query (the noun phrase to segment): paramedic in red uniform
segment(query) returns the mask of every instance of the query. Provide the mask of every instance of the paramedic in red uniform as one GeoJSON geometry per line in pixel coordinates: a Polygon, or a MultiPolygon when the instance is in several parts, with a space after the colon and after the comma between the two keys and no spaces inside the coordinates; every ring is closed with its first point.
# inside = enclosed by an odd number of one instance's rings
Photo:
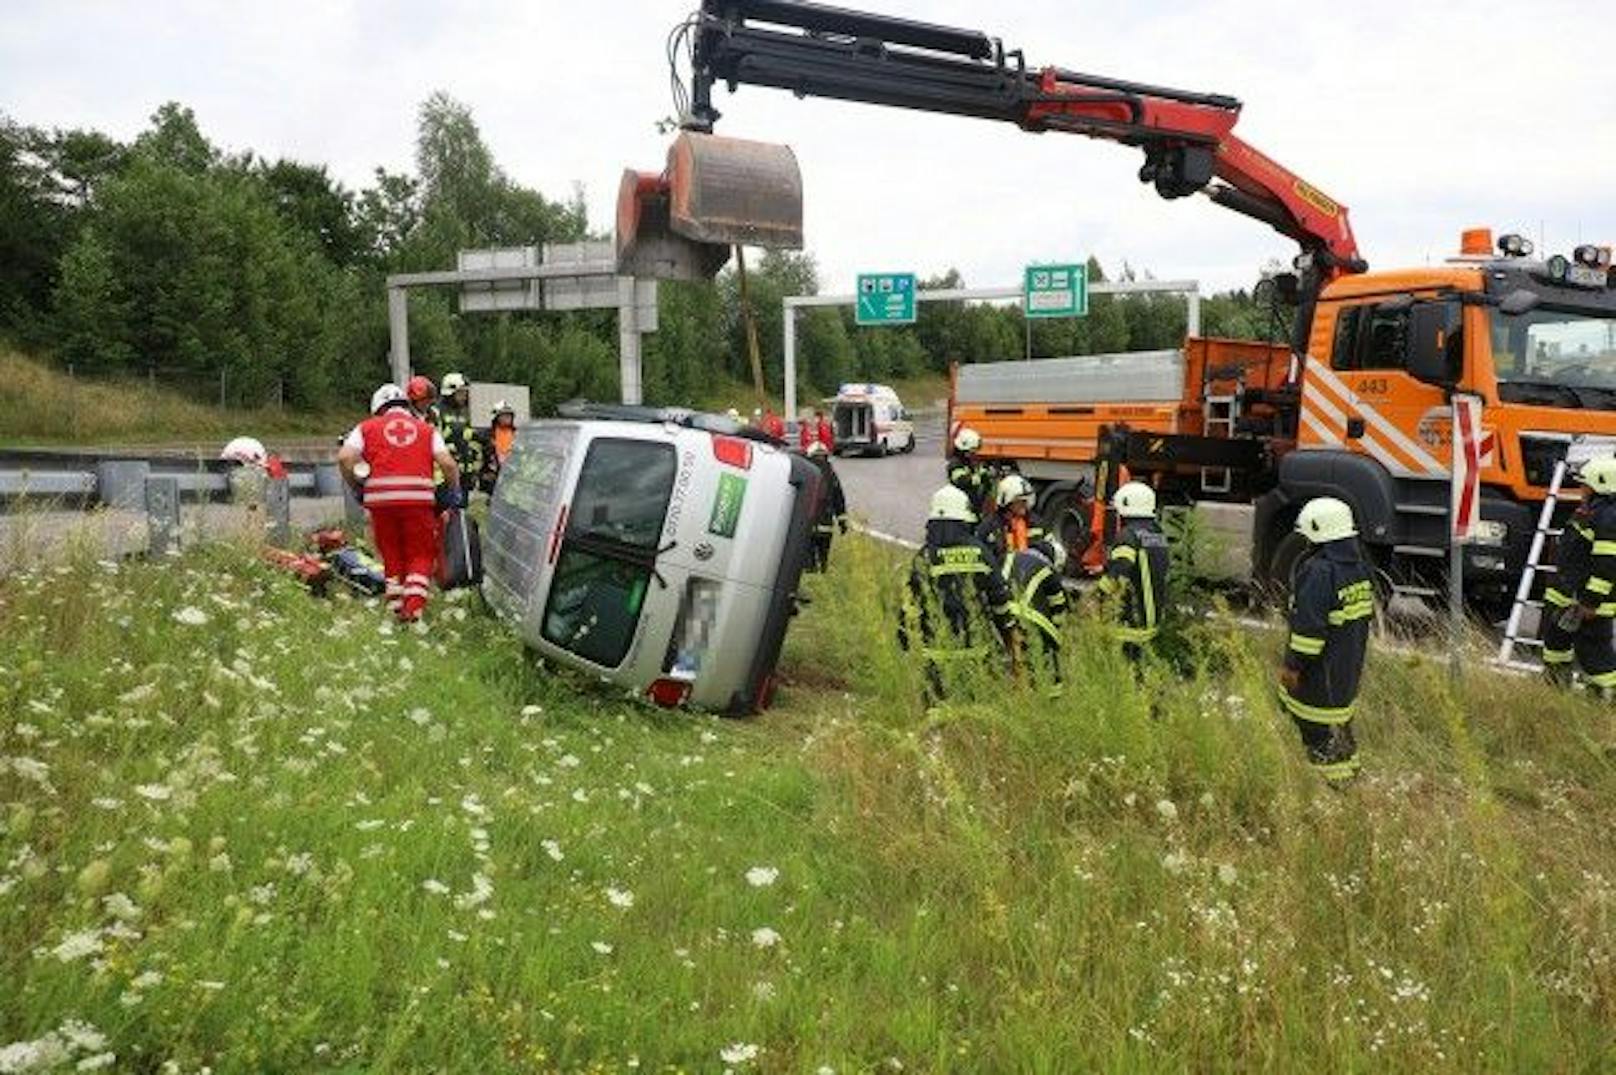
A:
{"type": "Polygon", "coordinates": [[[388,606],[402,623],[418,621],[427,601],[429,582],[440,550],[434,495],[434,463],[442,470],[450,497],[463,507],[459,468],[438,431],[412,413],[408,397],[394,384],[380,386],[371,399],[372,416],[357,426],[344,440],[337,459],[346,481],[355,488],[369,514],[372,534],[384,565],[388,606]]]}

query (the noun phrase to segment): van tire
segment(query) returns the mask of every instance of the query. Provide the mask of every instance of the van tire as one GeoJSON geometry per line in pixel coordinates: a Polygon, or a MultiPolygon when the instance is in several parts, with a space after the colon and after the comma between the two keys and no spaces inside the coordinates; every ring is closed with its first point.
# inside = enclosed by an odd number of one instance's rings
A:
{"type": "Polygon", "coordinates": [[[889,448],[887,440],[883,437],[879,442],[876,454],[878,458],[884,458],[888,456],[889,452],[889,448]]]}

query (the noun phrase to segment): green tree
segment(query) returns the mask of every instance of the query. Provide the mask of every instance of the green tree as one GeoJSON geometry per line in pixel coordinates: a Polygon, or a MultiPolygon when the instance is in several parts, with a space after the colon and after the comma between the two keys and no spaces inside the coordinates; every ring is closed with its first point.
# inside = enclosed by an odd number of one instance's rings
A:
{"type": "Polygon", "coordinates": [[[151,126],[137,138],[134,144],[134,152],[153,162],[170,166],[190,176],[203,176],[220,161],[220,152],[202,134],[192,109],[171,101],[162,105],[151,117],[151,126]]]}
{"type": "Polygon", "coordinates": [[[51,172],[36,150],[43,140],[41,134],[0,115],[0,328],[28,336],[34,333],[57,276],[57,263],[68,243],[69,221],[67,212],[53,197],[51,172]]]}

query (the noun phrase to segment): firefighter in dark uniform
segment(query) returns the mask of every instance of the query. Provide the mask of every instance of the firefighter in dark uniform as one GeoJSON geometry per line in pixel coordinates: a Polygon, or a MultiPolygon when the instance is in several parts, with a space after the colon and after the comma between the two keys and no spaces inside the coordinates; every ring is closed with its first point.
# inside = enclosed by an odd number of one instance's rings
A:
{"type": "Polygon", "coordinates": [[[1058,545],[1052,545],[1053,560],[1042,552],[1029,549],[1014,553],[1009,563],[1009,580],[1012,600],[1011,611],[1019,630],[1019,653],[1034,679],[1052,695],[1059,693],[1061,681],[1060,658],[1062,625],[1070,604],[1061,579],[1065,559],[1058,545]]]}
{"type": "Polygon", "coordinates": [[[1333,786],[1344,786],[1356,776],[1359,766],[1351,721],[1366,655],[1374,611],[1374,589],[1370,570],[1361,553],[1351,507],[1337,498],[1321,497],[1308,501],[1297,518],[1296,528],[1317,548],[1298,568],[1293,587],[1289,637],[1280,674],[1280,702],[1298,728],[1310,763],[1333,786]]]}
{"type": "Polygon", "coordinates": [[[831,546],[836,530],[845,534],[847,529],[847,508],[844,490],[830,460],[828,446],[816,439],[807,446],[806,455],[819,469],[824,481],[824,491],[819,514],[814,523],[812,568],[822,573],[827,569],[831,546]]]}
{"type": "Polygon", "coordinates": [[[1552,681],[1569,687],[1574,665],[1580,665],[1586,683],[1608,695],[1616,686],[1616,597],[1612,591],[1616,581],[1616,458],[1605,457],[1590,460],[1581,467],[1580,480],[1588,492],[1558,538],[1555,573],[1544,594],[1543,625],[1540,634],[1545,671],[1552,681]]]}
{"type": "Polygon", "coordinates": [[[1122,621],[1114,630],[1129,658],[1138,660],[1147,645],[1155,639],[1168,596],[1167,586],[1170,563],[1169,544],[1156,519],[1156,495],[1151,487],[1139,482],[1128,482],[1118,489],[1111,502],[1118,518],[1118,529],[1108,553],[1105,571],[1100,584],[1102,592],[1120,595],[1122,621]]]}
{"type": "Polygon", "coordinates": [[[1055,557],[1054,540],[1035,520],[1032,513],[1035,500],[1035,492],[1030,482],[1020,474],[1005,475],[996,485],[995,508],[979,525],[977,534],[1007,567],[1016,552],[1031,550],[1038,552],[1051,562],[1055,557]]]}
{"type": "Polygon", "coordinates": [[[968,427],[961,427],[954,436],[948,462],[948,482],[966,494],[974,514],[984,515],[992,509],[993,481],[991,471],[978,457],[982,442],[979,433],[968,427]]]}
{"type": "Polygon", "coordinates": [[[962,671],[989,666],[1000,649],[1000,640],[1009,629],[1011,596],[998,561],[973,533],[975,518],[966,494],[951,484],[938,490],[932,497],[924,544],[912,562],[900,617],[898,640],[905,652],[918,649],[924,660],[926,680],[925,695],[928,706],[943,700],[962,671]]]}
{"type": "Polygon", "coordinates": [[[484,458],[483,445],[474,428],[470,413],[469,385],[464,376],[457,372],[450,372],[443,377],[438,420],[440,433],[460,468],[462,488],[468,495],[474,489],[483,470],[484,458]]]}

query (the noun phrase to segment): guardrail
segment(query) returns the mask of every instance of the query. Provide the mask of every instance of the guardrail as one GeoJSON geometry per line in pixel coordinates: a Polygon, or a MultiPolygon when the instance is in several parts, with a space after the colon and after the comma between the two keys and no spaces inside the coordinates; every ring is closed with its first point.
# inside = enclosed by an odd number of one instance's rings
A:
{"type": "MultiPolygon", "coordinates": [[[[0,449],[0,502],[25,498],[66,499],[84,506],[135,508],[144,506],[147,479],[174,478],[180,497],[192,500],[224,500],[233,496],[232,478],[242,470],[239,465],[218,459],[180,453],[156,453],[146,454],[0,449]]],[[[346,493],[335,461],[288,462],[287,493],[293,497],[338,497],[346,493]]]]}

